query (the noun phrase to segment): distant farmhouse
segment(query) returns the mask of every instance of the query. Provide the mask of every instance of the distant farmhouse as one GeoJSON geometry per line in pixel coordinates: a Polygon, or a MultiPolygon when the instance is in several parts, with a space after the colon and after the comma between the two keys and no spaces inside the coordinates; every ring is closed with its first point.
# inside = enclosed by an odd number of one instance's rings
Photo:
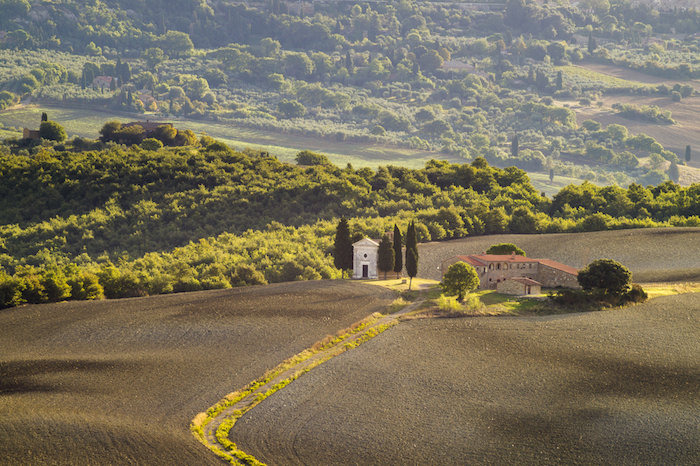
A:
{"type": "Polygon", "coordinates": [[[559,287],[575,289],[580,289],[577,278],[578,272],[575,268],[547,259],[533,259],[514,254],[508,255],[492,255],[483,253],[476,255],[455,256],[442,262],[441,269],[444,276],[451,264],[459,262],[464,262],[474,267],[479,277],[481,289],[495,289],[499,292],[518,295],[539,294],[542,287],[551,288],[559,287]]]}
{"type": "Polygon", "coordinates": [[[118,78],[107,76],[96,76],[93,81],[93,87],[103,89],[110,89],[111,84],[113,79],[115,82],[115,87],[119,87],[118,82],[118,78]]]}

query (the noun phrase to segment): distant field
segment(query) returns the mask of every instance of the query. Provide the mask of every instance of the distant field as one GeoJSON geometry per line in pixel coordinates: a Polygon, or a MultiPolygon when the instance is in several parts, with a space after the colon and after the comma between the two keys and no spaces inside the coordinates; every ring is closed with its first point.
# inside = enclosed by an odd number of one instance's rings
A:
{"type": "Polygon", "coordinates": [[[439,280],[442,272],[438,269],[442,260],[456,255],[477,254],[486,251],[491,245],[505,242],[515,244],[524,250],[529,257],[551,259],[579,269],[596,259],[607,258],[619,261],[628,267],[633,273],[633,281],[641,282],[700,281],[700,228],[658,228],[596,232],[541,235],[503,235],[471,237],[448,241],[419,244],[419,265],[418,276],[439,280]]]}
{"type": "Polygon", "coordinates": [[[593,81],[597,81],[608,86],[615,87],[639,87],[644,84],[634,81],[632,81],[594,70],[588,67],[575,65],[571,65],[569,66],[561,66],[555,67],[556,70],[566,74],[580,76],[593,81]]]}
{"type": "MultiPolygon", "coordinates": [[[[596,107],[571,107],[577,114],[577,120],[579,124],[586,119],[592,119],[606,126],[610,124],[620,124],[626,126],[632,134],[644,133],[653,137],[668,150],[675,152],[684,161],[685,147],[690,144],[694,150],[697,143],[697,129],[700,125],[700,94],[684,99],[680,102],[673,102],[670,96],[660,96],[656,95],[646,96],[623,94],[605,94],[603,98],[604,104],[603,110],[596,107]],[[609,108],[616,102],[634,104],[639,106],[648,105],[653,105],[672,112],[672,118],[678,123],[674,125],[662,125],[626,119],[619,116],[609,108]]],[[[582,63],[580,67],[598,75],[607,76],[611,79],[619,79],[623,78],[645,85],[659,84],[664,83],[671,86],[677,83],[692,85],[696,90],[696,94],[700,88],[700,83],[693,81],[682,81],[659,78],[612,65],[604,65],[592,63],[582,63]]],[[[689,165],[695,168],[700,168],[700,158],[696,154],[689,165]]]]}
{"type": "MultiPolygon", "coordinates": [[[[283,161],[292,162],[297,153],[302,150],[312,150],[326,154],[333,163],[342,167],[349,163],[358,168],[366,166],[376,169],[380,165],[397,165],[413,168],[422,168],[431,159],[449,160],[453,162],[464,161],[441,153],[361,143],[343,142],[257,130],[212,122],[167,118],[162,121],[173,122],[177,128],[190,129],[198,135],[204,132],[238,149],[249,147],[268,151],[283,161]]],[[[38,128],[42,111],[49,113],[49,118],[62,124],[70,137],[74,135],[96,139],[105,122],[115,120],[124,122],[154,118],[148,115],[138,115],[115,114],[107,110],[91,109],[77,109],[49,104],[39,106],[0,113],[0,122],[7,126],[38,128]]]]}
{"type": "Polygon", "coordinates": [[[696,465],[700,459],[700,358],[699,294],[668,297],[629,308],[583,314],[544,317],[437,319],[402,323],[359,347],[327,362],[269,398],[239,420],[231,432],[231,438],[243,450],[268,464],[301,465],[401,465],[410,464],[473,465],[605,465],[696,465]]]}
{"type": "MultiPolygon", "coordinates": [[[[555,175],[554,179],[550,183],[549,174],[539,173],[534,173],[530,172],[528,175],[533,185],[537,190],[539,192],[544,192],[547,196],[551,198],[563,188],[569,185],[579,185],[583,183],[582,179],[555,175]]],[[[600,185],[598,182],[593,184],[600,185]]]]}
{"type": "Polygon", "coordinates": [[[0,465],[95,465],[128,464],[216,465],[221,463],[189,433],[189,421],[233,390],[238,389],[276,365],[324,338],[383,308],[396,298],[394,293],[382,288],[347,281],[290,283],[237,289],[96,302],[70,302],[51,305],[29,306],[0,310],[0,465]]]}

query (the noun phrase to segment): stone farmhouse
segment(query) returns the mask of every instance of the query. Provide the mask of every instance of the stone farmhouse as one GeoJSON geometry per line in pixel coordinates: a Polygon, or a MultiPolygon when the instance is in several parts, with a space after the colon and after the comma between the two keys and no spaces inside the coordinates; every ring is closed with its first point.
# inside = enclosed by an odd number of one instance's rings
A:
{"type": "Polygon", "coordinates": [[[551,288],[559,287],[575,289],[580,288],[577,278],[578,272],[575,268],[547,259],[533,259],[517,255],[513,253],[509,255],[492,255],[483,253],[476,255],[455,256],[442,262],[441,269],[443,276],[447,271],[449,266],[457,262],[465,262],[475,268],[480,280],[480,289],[495,289],[500,292],[519,295],[532,294],[539,294],[542,287],[551,288]]]}
{"type": "Polygon", "coordinates": [[[103,89],[105,88],[109,89],[112,81],[113,79],[117,85],[117,87],[119,87],[118,80],[119,79],[115,78],[108,76],[96,76],[93,81],[93,85],[94,87],[103,89]]]}

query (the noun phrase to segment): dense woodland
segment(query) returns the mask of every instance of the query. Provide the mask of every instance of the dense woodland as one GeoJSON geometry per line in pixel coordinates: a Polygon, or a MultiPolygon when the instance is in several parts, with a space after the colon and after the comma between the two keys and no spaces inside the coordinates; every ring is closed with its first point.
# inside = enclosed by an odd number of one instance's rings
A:
{"type": "MultiPolygon", "coordinates": [[[[176,2],[127,0],[78,2],[2,0],[0,27],[9,32],[0,44],[0,108],[7,107],[30,95],[34,100],[87,103],[121,110],[208,119],[256,128],[342,141],[356,141],[438,151],[469,161],[482,156],[493,165],[588,179],[604,184],[659,184],[674,176],[656,158],[682,164],[685,155],[665,150],[661,145],[628,146],[618,128],[577,127],[571,105],[595,105],[603,94],[659,94],[675,100],[693,97],[691,86],[640,86],[633,83],[602,82],[568,66],[582,60],[612,62],[658,76],[682,80],[699,76],[698,37],[667,36],[672,32],[689,35],[700,28],[700,14],[695,10],[658,13],[643,6],[632,8],[627,1],[585,0],[579,9],[553,2],[541,6],[520,0],[494,4],[479,11],[463,10],[460,4],[399,2],[313,4],[313,10],[277,0],[240,5],[225,1],[184,0],[176,2]],[[99,87],[92,85],[96,76],[118,77],[118,84],[99,87]],[[459,61],[466,69],[442,68],[449,61],[459,61]],[[652,163],[639,163],[652,156],[652,163]]],[[[663,125],[673,123],[673,116],[656,108],[619,104],[612,107],[622,115],[663,125]]]]}
{"type": "Polygon", "coordinates": [[[653,189],[632,183],[628,189],[612,186],[600,188],[589,183],[567,187],[552,199],[542,196],[532,186],[525,172],[515,167],[505,169],[493,168],[482,157],[463,165],[432,161],[419,171],[389,165],[376,171],[324,164],[305,167],[282,163],[265,153],[235,152],[211,140],[208,146],[167,148],[151,151],[133,145],[129,150],[119,145],[102,151],[60,152],[48,148],[32,156],[8,154],[0,156],[0,267],[2,305],[75,299],[133,296],[294,280],[338,278],[341,272],[333,266],[333,237],[340,216],[349,218],[353,235],[380,238],[396,224],[403,232],[413,219],[420,242],[484,234],[569,232],[659,226],[700,226],[700,185],[683,188],[669,181],[653,189]]]}

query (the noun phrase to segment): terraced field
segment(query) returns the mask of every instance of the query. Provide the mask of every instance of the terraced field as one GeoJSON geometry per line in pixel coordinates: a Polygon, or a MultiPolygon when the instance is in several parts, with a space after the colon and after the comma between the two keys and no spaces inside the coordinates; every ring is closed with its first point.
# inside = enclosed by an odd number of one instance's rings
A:
{"type": "Polygon", "coordinates": [[[195,440],[189,431],[189,421],[231,391],[238,389],[284,360],[325,337],[387,306],[395,296],[384,288],[345,281],[289,283],[269,286],[109,301],[65,303],[0,310],[0,465],[54,465],[161,464],[194,465],[221,464],[219,460],[195,440]]]}
{"type": "Polygon", "coordinates": [[[531,465],[579,464],[652,465],[661,464],[688,465],[700,463],[700,358],[700,294],[668,297],[630,308],[583,314],[519,318],[438,319],[406,322],[387,331],[363,345],[324,364],[271,397],[238,421],[229,437],[245,451],[270,465],[524,464],[531,465]]]}

